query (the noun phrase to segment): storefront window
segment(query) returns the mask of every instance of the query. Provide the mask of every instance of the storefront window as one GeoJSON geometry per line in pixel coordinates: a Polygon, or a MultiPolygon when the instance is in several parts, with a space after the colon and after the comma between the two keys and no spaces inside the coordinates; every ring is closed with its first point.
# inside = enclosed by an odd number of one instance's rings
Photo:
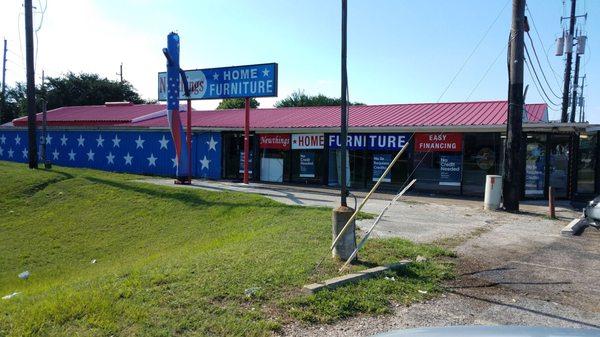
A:
{"type": "Polygon", "coordinates": [[[554,189],[556,197],[563,198],[568,196],[569,159],[569,145],[570,135],[560,134],[553,134],[550,136],[549,177],[549,183],[554,189]]]}
{"type": "Polygon", "coordinates": [[[528,134],[527,136],[525,172],[525,196],[543,196],[545,187],[546,157],[546,135],[540,134],[528,134]]]}
{"type": "Polygon", "coordinates": [[[460,193],[460,189],[463,171],[462,164],[463,135],[459,133],[416,133],[414,147],[415,153],[413,163],[415,168],[416,188],[425,190],[436,191],[447,193],[460,193]]]}
{"type": "Polygon", "coordinates": [[[598,137],[596,132],[591,134],[581,134],[579,140],[579,156],[577,180],[577,192],[580,194],[593,194],[595,191],[595,180],[598,149],[598,137]]]}
{"type": "MultiPolygon", "coordinates": [[[[243,147],[244,138],[242,133],[226,132],[222,132],[222,148],[223,154],[222,156],[223,178],[228,179],[241,179],[243,175],[243,147]]],[[[250,153],[249,157],[251,161],[253,157],[254,141],[254,135],[250,134],[250,153]]],[[[254,163],[252,161],[249,166],[250,176],[252,179],[253,175],[254,163]]]]}
{"type": "Polygon", "coordinates": [[[485,187],[485,183],[486,175],[499,174],[499,163],[501,147],[501,139],[499,133],[464,133],[463,189],[463,193],[469,195],[483,195],[485,187]]]}
{"type": "Polygon", "coordinates": [[[289,159],[287,158],[291,148],[290,139],[290,134],[259,134],[259,146],[261,150],[260,165],[260,180],[267,182],[281,182],[288,181],[287,177],[289,176],[287,167],[289,167],[289,159]]]}
{"type": "Polygon", "coordinates": [[[292,179],[294,182],[311,183],[318,184],[322,183],[324,169],[323,150],[292,150],[292,179]]]}

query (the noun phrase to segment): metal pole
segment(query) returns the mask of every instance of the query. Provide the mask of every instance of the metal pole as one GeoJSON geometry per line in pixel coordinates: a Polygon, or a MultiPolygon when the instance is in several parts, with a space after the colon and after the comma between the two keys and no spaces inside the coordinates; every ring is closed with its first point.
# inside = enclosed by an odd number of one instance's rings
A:
{"type": "Polygon", "coordinates": [[[191,117],[192,113],[191,100],[189,95],[188,94],[187,103],[187,111],[186,140],[188,151],[188,171],[189,175],[188,178],[188,182],[191,184],[193,174],[192,173],[192,131],[191,122],[192,118],[191,117]]]}
{"type": "Polygon", "coordinates": [[[507,135],[505,153],[503,193],[505,210],[510,211],[519,211],[519,200],[521,196],[522,177],[521,166],[523,159],[521,155],[522,133],[522,119],[524,99],[523,98],[523,80],[524,44],[525,0],[513,0],[513,4],[510,47],[508,111],[507,128],[507,135]]]}
{"type": "Polygon", "coordinates": [[[123,83],[123,64],[121,61],[120,68],[120,82],[123,83]]]}
{"type": "Polygon", "coordinates": [[[340,134],[341,148],[341,206],[347,206],[347,193],[348,195],[346,180],[347,182],[347,133],[348,129],[347,110],[347,67],[346,63],[347,59],[347,0],[342,0],[342,25],[341,29],[342,33],[341,60],[341,136],[340,134]]]}
{"type": "MultiPolygon", "coordinates": [[[[567,46],[565,43],[565,47],[567,48],[566,54],[567,53],[564,77],[562,105],[561,118],[561,122],[566,123],[568,120],[568,113],[569,101],[568,103],[570,83],[572,62],[572,51],[573,47],[572,44],[567,46]]],[[[572,38],[574,36],[576,19],[575,15],[576,9],[576,0],[571,0],[571,8],[569,30],[569,34],[572,38]]],[[[570,39],[564,39],[567,41],[573,41],[570,39]]]]}
{"type": "Polygon", "coordinates": [[[577,54],[576,58],[574,74],[573,88],[572,95],[572,105],[570,118],[570,122],[573,123],[575,122],[576,109],[577,103],[577,96],[578,82],[579,74],[580,62],[580,58],[581,58],[579,54],[577,54]]]}
{"type": "MultiPolygon", "coordinates": [[[[45,168],[49,168],[49,162],[47,159],[47,155],[46,151],[47,147],[46,141],[47,133],[47,103],[45,97],[42,100],[42,125],[41,148],[41,158],[45,168]]],[[[44,89],[45,79],[45,75],[42,69],[42,81],[41,85],[43,94],[45,93],[44,89]]]]}
{"type": "Polygon", "coordinates": [[[555,219],[556,218],[555,213],[555,205],[554,190],[552,186],[551,185],[548,189],[549,205],[549,211],[548,215],[551,219],[555,219]]]}
{"type": "Polygon", "coordinates": [[[249,133],[250,125],[249,127],[250,109],[250,99],[248,96],[245,100],[245,104],[244,139],[244,164],[243,183],[248,185],[249,181],[249,162],[248,164],[249,158],[249,133]]]}
{"type": "Polygon", "coordinates": [[[25,29],[26,51],[26,67],[27,89],[27,103],[28,125],[28,152],[29,168],[38,168],[37,147],[36,124],[35,88],[34,67],[33,25],[32,20],[32,0],[24,0],[25,16],[25,29]]]}
{"type": "Polygon", "coordinates": [[[580,122],[585,122],[584,105],[584,100],[583,95],[585,84],[586,75],[585,74],[582,78],[582,83],[581,87],[580,100],[581,100],[580,105],[580,122]]]}
{"type": "Polygon", "coordinates": [[[2,77],[2,95],[3,103],[5,98],[6,84],[6,79],[5,81],[6,75],[6,64],[7,58],[6,60],[7,46],[7,41],[8,40],[4,39],[3,58],[2,77]]]}

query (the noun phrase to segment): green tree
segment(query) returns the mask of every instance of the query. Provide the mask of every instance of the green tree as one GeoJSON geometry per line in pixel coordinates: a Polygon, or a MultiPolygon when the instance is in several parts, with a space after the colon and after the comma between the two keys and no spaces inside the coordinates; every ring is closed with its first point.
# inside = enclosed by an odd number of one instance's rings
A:
{"type": "MultiPolygon", "coordinates": [[[[216,109],[220,110],[223,109],[236,109],[245,108],[245,99],[243,98],[227,98],[229,99],[224,99],[221,101],[216,109]]],[[[252,108],[256,108],[261,104],[254,98],[250,98],[250,107],[252,108]]]]}
{"type": "MultiPolygon", "coordinates": [[[[328,97],[322,94],[315,95],[311,96],[306,94],[303,90],[297,90],[291,94],[287,97],[275,103],[275,107],[279,108],[286,107],[298,107],[321,106],[341,106],[341,99],[328,97]]],[[[355,102],[350,102],[349,105],[364,105],[363,103],[355,102]]]]}
{"type": "Polygon", "coordinates": [[[26,87],[23,83],[18,83],[13,87],[7,87],[6,93],[6,97],[4,99],[0,98],[0,125],[11,121],[16,118],[20,117],[26,114],[26,87]]]}

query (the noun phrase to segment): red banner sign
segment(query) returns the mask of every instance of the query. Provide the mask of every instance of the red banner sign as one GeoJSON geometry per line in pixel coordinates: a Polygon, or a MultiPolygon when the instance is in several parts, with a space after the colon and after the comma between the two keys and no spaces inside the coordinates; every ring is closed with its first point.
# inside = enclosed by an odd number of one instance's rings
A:
{"type": "Polygon", "coordinates": [[[271,149],[286,150],[290,150],[291,146],[290,145],[290,134],[259,134],[259,144],[261,149],[271,149]]]}
{"type": "Polygon", "coordinates": [[[415,136],[415,151],[420,152],[462,152],[462,133],[417,133],[415,136]]]}

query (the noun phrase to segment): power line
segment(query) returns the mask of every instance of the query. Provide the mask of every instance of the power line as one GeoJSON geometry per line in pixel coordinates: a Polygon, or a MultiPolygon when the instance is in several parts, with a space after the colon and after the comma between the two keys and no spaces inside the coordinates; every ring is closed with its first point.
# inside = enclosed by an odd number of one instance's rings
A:
{"type": "MultiPolygon", "coordinates": [[[[539,60],[536,50],[533,44],[533,41],[530,36],[529,32],[526,33],[528,37],[535,57],[541,73],[549,89],[549,90],[556,98],[561,99],[561,97],[555,93],[547,78],[539,60]]],[[[531,66],[534,67],[534,65],[532,62],[531,66]]]]}
{"type": "Polygon", "coordinates": [[[493,67],[497,62],[499,58],[507,47],[512,41],[514,37],[510,40],[509,40],[508,44],[504,46],[503,47],[493,61],[488,67],[480,79],[475,86],[471,91],[467,97],[465,101],[468,101],[474,92],[478,89],[479,85],[483,82],[493,67]]]}
{"type": "MultiPolygon", "coordinates": [[[[532,25],[540,43],[545,54],[546,59],[551,70],[553,74],[558,86],[560,87],[560,82],[558,79],[558,75],[554,69],[548,55],[548,51],[545,47],[543,41],[539,32],[537,29],[536,25],[531,12],[528,5],[526,3],[526,9],[529,15],[530,20],[531,18],[532,25]]],[[[529,32],[526,33],[529,35],[529,32]]],[[[551,49],[552,45],[550,45],[551,49]]]]}
{"type": "Polygon", "coordinates": [[[548,106],[552,105],[558,107],[559,105],[555,103],[549,98],[544,89],[541,85],[541,82],[540,82],[536,72],[535,73],[535,68],[531,69],[530,66],[531,61],[528,53],[527,48],[525,45],[525,49],[529,62],[525,62],[528,71],[536,89],[538,93],[548,106]],[[537,82],[534,80],[537,78],[537,82]],[[539,86],[538,88],[538,84],[539,82],[539,86]],[[545,97],[546,99],[543,98],[545,97]]]}
{"type": "Polygon", "coordinates": [[[440,102],[442,98],[454,82],[473,56],[498,20],[506,7],[511,0],[507,0],[506,2],[491,24],[490,24],[482,37],[478,42],[467,58],[465,60],[457,72],[453,77],[450,82],[443,91],[437,100],[436,103],[440,102]]]}

